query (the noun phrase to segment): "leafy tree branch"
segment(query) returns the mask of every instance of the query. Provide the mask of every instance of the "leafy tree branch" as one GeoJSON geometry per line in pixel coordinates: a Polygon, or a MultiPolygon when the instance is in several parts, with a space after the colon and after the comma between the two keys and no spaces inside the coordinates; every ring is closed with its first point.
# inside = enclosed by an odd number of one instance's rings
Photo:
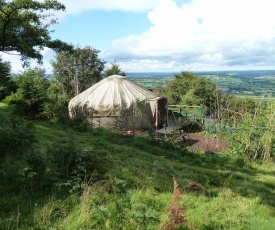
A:
{"type": "Polygon", "coordinates": [[[11,53],[17,52],[23,62],[23,66],[28,66],[29,63],[29,59],[37,59],[38,63],[42,65],[42,57],[41,51],[46,47],[54,49],[56,51],[65,50],[69,50],[73,47],[59,40],[51,40],[49,28],[52,25],[57,23],[57,19],[53,18],[54,15],[49,13],[45,13],[45,11],[64,11],[66,6],[55,0],[46,0],[42,2],[31,0],[14,0],[10,1],[6,0],[0,0],[0,52],[11,53]]]}

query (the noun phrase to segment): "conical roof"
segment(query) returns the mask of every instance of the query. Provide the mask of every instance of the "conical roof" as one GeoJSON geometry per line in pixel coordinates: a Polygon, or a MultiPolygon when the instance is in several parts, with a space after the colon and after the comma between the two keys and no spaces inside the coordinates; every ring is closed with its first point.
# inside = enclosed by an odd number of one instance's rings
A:
{"type": "Polygon", "coordinates": [[[118,75],[112,75],[112,76],[105,78],[91,87],[81,93],[70,100],[69,107],[70,115],[73,108],[76,107],[82,111],[91,110],[95,116],[119,116],[124,111],[130,108],[134,104],[138,101],[142,101],[157,98],[157,96],[152,92],[138,85],[131,81],[126,77],[118,75]]]}

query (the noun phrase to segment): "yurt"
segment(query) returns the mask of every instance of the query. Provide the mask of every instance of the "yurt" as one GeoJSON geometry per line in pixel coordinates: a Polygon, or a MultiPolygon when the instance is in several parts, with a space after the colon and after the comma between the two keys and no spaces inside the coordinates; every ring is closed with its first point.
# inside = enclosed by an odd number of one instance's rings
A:
{"type": "Polygon", "coordinates": [[[167,99],[158,97],[152,92],[136,84],[124,76],[116,75],[112,75],[112,76],[105,78],[91,87],[71,99],[68,106],[69,114],[72,119],[79,118],[87,121],[94,127],[109,127],[124,130],[145,129],[154,126],[156,128],[163,125],[167,125],[167,99]]]}

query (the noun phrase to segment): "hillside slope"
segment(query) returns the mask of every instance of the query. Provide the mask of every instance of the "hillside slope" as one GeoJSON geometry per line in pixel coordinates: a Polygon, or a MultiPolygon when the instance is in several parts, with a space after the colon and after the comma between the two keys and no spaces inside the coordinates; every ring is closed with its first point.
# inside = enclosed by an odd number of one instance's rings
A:
{"type": "MultiPolygon", "coordinates": [[[[37,178],[40,174],[27,174],[33,178],[25,177],[24,186],[19,190],[8,193],[2,191],[0,201],[0,229],[154,229],[168,229],[169,223],[173,228],[186,229],[190,228],[199,229],[275,229],[275,177],[274,164],[263,164],[249,163],[237,158],[231,158],[222,154],[207,154],[191,153],[186,150],[179,150],[146,138],[135,136],[125,136],[102,129],[88,130],[77,130],[71,127],[61,125],[48,122],[32,121],[36,138],[32,151],[25,155],[35,154],[36,161],[45,164],[42,180],[43,186],[38,186],[37,178]],[[173,199],[173,176],[175,176],[179,185],[183,192],[178,203],[183,218],[178,225],[171,225],[170,206],[173,199]],[[51,162],[59,161],[55,166],[40,159],[46,159],[51,162]],[[52,182],[53,186],[47,186],[46,180],[52,182]],[[81,157],[75,159],[74,154],[81,157]],[[62,178],[59,173],[65,173],[62,178]],[[35,177],[35,182],[29,183],[35,177]]],[[[3,160],[0,166],[3,172],[10,157],[3,160]]]]}

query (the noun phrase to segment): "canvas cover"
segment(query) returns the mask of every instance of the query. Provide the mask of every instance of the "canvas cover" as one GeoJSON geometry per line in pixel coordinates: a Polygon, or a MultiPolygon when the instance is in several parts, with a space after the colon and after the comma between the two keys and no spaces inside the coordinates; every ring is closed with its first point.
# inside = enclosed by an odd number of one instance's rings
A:
{"type": "Polygon", "coordinates": [[[151,99],[156,99],[157,97],[154,93],[138,85],[131,81],[126,77],[118,75],[113,75],[102,80],[86,90],[81,93],[70,100],[69,105],[69,113],[72,118],[76,116],[80,113],[84,115],[91,115],[95,117],[117,117],[123,115],[126,111],[130,109],[138,102],[145,102],[151,99]]]}

